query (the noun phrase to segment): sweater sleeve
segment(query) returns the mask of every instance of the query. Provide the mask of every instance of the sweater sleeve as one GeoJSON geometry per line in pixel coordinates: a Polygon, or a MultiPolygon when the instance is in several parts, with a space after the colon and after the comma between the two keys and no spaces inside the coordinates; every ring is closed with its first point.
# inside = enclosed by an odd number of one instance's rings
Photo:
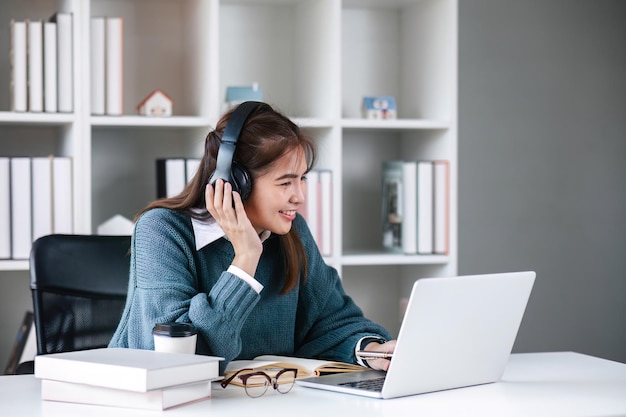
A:
{"type": "Polygon", "coordinates": [[[145,213],[137,222],[134,230],[131,260],[131,280],[126,308],[115,336],[110,345],[120,345],[133,348],[154,349],[152,330],[155,323],[176,321],[192,323],[199,331],[198,353],[225,357],[227,363],[237,356],[241,349],[240,331],[247,317],[258,301],[260,296],[245,281],[226,271],[229,261],[225,261],[223,271],[207,294],[200,291],[194,238],[187,218],[163,209],[155,209],[145,213]]]}

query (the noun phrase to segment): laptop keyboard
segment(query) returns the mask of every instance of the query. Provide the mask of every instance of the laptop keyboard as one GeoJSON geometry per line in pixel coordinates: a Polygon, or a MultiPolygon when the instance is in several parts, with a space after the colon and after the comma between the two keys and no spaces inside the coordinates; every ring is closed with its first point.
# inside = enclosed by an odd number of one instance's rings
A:
{"type": "Polygon", "coordinates": [[[339,384],[339,385],[344,386],[351,387],[368,390],[369,391],[381,391],[386,377],[376,378],[367,380],[359,381],[352,381],[339,384]]]}

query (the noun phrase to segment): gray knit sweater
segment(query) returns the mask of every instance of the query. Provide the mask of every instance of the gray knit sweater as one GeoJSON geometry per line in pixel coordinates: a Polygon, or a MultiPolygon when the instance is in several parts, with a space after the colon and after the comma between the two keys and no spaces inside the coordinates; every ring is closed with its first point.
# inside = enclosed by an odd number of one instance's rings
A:
{"type": "Polygon", "coordinates": [[[355,363],[354,347],[362,337],[373,336],[389,340],[391,336],[385,329],[365,318],[361,311],[345,293],[336,270],[326,265],[303,218],[298,215],[293,225],[301,236],[309,261],[309,273],[306,282],[285,295],[278,295],[284,281],[282,254],[278,237],[272,236],[264,242],[264,249],[254,277],[265,287],[258,295],[244,280],[226,271],[234,257],[233,247],[227,239],[221,238],[199,250],[195,250],[195,242],[191,219],[182,213],[166,209],[152,209],[141,216],[135,226],[132,242],[129,289],[126,306],[122,318],[109,346],[154,349],[152,330],[154,324],[173,321],[193,323],[199,330],[197,353],[225,357],[220,367],[222,372],[229,361],[236,359],[249,359],[262,354],[289,355],[355,363]]]}

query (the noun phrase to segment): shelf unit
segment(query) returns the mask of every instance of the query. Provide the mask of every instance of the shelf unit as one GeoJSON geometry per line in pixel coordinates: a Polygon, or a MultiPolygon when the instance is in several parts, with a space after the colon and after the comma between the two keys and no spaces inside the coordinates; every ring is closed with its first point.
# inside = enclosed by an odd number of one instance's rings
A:
{"type": "MultiPolygon", "coordinates": [[[[74,161],[74,227],[76,233],[94,233],[96,226],[117,213],[130,218],[156,195],[154,159],[174,156],[199,157],[206,134],[221,115],[226,86],[259,83],[266,99],[315,136],[320,148],[319,167],[333,172],[333,220],[332,253],[326,260],[342,274],[346,289],[370,316],[394,331],[400,325],[395,307],[417,277],[457,274],[457,0],[40,0],[33,4],[19,0],[4,0],[0,6],[0,27],[8,34],[10,19],[48,19],[55,11],[70,12],[74,15],[74,114],[16,113],[8,111],[10,71],[8,40],[0,45],[0,96],[8,98],[0,103],[0,156],[37,156],[48,155],[71,156],[74,161]],[[384,159],[448,159],[450,163],[450,254],[443,256],[407,256],[384,253],[381,249],[381,164],[384,159]],[[89,25],[91,16],[122,16],[124,20],[124,116],[91,116],[89,109],[89,25]],[[399,113],[398,120],[378,121],[362,119],[359,112],[363,95],[395,95],[399,113]],[[174,100],[174,116],[167,118],[137,117],[134,106],[157,87],[174,100]]],[[[1,260],[0,271],[23,271],[29,267],[24,260],[1,260]]]]}

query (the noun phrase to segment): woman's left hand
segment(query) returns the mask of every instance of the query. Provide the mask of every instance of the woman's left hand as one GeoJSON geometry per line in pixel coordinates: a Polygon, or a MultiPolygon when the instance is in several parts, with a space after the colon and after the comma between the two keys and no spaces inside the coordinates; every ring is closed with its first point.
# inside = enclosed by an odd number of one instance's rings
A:
{"type": "Polygon", "coordinates": [[[223,230],[233,246],[236,255],[231,264],[240,268],[251,276],[254,276],[263,248],[261,240],[247,216],[242,200],[238,192],[234,192],[230,183],[218,179],[214,185],[207,185],[205,192],[206,208],[223,230]]]}

